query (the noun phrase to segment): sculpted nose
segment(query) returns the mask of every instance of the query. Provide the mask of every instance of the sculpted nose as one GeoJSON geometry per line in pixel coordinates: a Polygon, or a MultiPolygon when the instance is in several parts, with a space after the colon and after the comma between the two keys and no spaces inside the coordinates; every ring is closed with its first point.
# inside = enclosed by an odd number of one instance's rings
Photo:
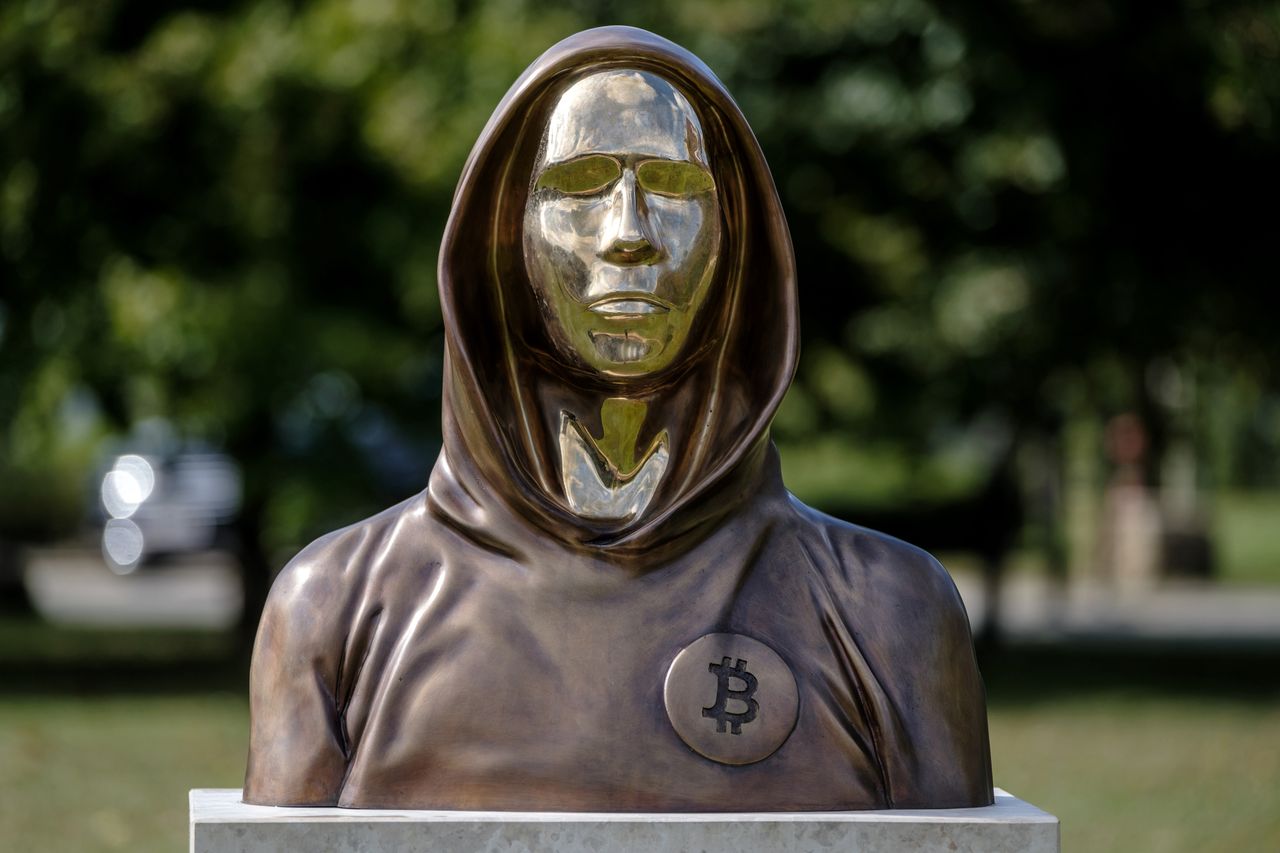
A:
{"type": "Polygon", "coordinates": [[[642,194],[637,190],[635,174],[632,169],[625,169],[622,177],[615,188],[611,200],[611,207],[602,230],[600,256],[611,263],[622,264],[652,264],[661,257],[660,245],[653,230],[642,194]]]}

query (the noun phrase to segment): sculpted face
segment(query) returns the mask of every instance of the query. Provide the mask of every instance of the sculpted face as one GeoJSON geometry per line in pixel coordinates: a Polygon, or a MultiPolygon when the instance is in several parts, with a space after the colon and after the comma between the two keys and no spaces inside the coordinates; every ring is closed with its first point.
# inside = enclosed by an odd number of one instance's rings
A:
{"type": "Polygon", "coordinates": [[[721,241],[720,201],[707,158],[701,125],[689,102],[664,79],[637,70],[611,70],[587,76],[566,89],[551,113],[534,171],[524,219],[525,267],[543,308],[552,338],[564,354],[607,375],[623,377],[648,375],[670,366],[685,348],[689,331],[710,287],[721,241]]]}

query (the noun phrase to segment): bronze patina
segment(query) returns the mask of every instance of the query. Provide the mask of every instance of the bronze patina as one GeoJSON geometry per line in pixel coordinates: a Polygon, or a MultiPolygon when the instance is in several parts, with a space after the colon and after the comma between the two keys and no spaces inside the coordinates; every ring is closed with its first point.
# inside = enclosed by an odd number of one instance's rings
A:
{"type": "Polygon", "coordinates": [[[251,676],[252,723],[245,800],[260,804],[404,808],[632,811],[817,810],[981,806],[992,801],[985,704],[963,606],[948,575],[929,554],[891,537],[828,518],[787,494],[767,428],[793,374],[797,355],[796,278],[791,242],[771,174],[742,113],[710,70],[686,50],[642,30],[611,26],[578,34],[551,48],[520,77],[496,109],[464,168],[440,252],[439,285],[446,332],[443,449],[424,492],[376,516],[319,539],[294,558],[277,579],[261,622],[251,676]]]}

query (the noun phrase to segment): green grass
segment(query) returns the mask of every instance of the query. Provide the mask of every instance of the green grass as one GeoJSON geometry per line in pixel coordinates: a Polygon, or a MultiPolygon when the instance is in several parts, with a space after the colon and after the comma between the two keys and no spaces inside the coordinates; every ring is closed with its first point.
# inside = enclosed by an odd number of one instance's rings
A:
{"type": "Polygon", "coordinates": [[[1280,583],[1280,492],[1264,491],[1229,491],[1218,494],[1212,501],[1212,519],[1215,551],[1222,581],[1244,583],[1280,583]]]}
{"type": "Polygon", "coordinates": [[[1231,700],[1085,696],[1048,706],[1013,708],[993,704],[990,721],[996,784],[1060,817],[1064,851],[1107,851],[1141,853],[1236,853],[1240,851],[1280,850],[1280,703],[1265,705],[1231,700]]]}
{"type": "Polygon", "coordinates": [[[188,665],[196,660],[220,664],[236,651],[235,638],[229,634],[198,629],[138,628],[111,629],[53,625],[35,616],[0,618],[0,665],[37,666],[77,665],[84,666],[153,665],[166,663],[188,665]]]}
{"type": "MultiPolygon", "coordinates": [[[[1206,853],[1280,849],[1280,703],[1237,699],[1086,696],[1048,704],[992,703],[990,719],[997,784],[1061,817],[1064,850],[1127,853],[1206,853]]],[[[186,791],[193,787],[239,787],[242,778],[247,720],[244,698],[221,691],[203,695],[165,696],[45,697],[4,701],[0,713],[0,850],[171,851],[183,849],[186,836],[186,791]]]]}
{"type": "Polygon", "coordinates": [[[12,851],[177,851],[186,849],[187,791],[193,787],[237,787],[242,784],[247,712],[244,698],[227,693],[180,696],[106,696],[87,698],[69,696],[5,699],[0,708],[0,849],[12,851]]]}

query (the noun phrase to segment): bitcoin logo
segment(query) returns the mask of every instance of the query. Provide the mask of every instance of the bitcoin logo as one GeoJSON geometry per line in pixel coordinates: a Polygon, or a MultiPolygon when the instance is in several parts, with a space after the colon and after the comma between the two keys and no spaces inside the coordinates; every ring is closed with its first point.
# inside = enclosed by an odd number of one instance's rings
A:
{"type": "Polygon", "coordinates": [[[758,640],[740,634],[716,633],[702,636],[683,649],[672,662],[664,682],[664,705],[674,730],[685,744],[701,756],[724,765],[745,765],[768,758],[785,743],[798,722],[799,694],[796,679],[786,663],[773,649],[758,640]]]}
{"type": "Polygon", "coordinates": [[[720,664],[712,662],[709,666],[709,671],[717,676],[718,682],[716,702],[712,707],[702,708],[702,717],[715,719],[718,733],[725,733],[727,724],[732,735],[740,735],[742,725],[752,722],[756,718],[759,708],[758,702],[751,697],[758,688],[758,679],[745,669],[746,662],[738,658],[736,666],[730,667],[730,657],[723,657],[720,664]],[[740,702],[746,710],[742,712],[731,712],[726,709],[730,701],[740,702]],[[736,679],[746,686],[738,691],[730,687],[730,679],[736,679]]]}

